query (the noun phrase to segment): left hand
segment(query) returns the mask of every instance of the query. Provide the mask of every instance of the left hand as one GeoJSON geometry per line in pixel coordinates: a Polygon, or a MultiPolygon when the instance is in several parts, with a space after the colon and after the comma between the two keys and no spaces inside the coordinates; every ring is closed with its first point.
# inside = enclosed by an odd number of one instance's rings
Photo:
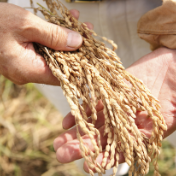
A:
{"type": "MultiPolygon", "coordinates": [[[[165,120],[168,130],[164,133],[164,137],[169,135],[176,130],[176,51],[164,48],[161,48],[154,51],[140,59],[128,68],[127,71],[143,81],[145,85],[149,88],[151,92],[155,97],[159,99],[161,107],[161,112],[165,120]]],[[[55,139],[54,146],[56,153],[57,158],[59,162],[66,163],[82,158],[81,153],[79,147],[79,142],[76,137],[76,128],[72,128],[55,139]]],[[[148,136],[150,136],[152,129],[152,125],[151,120],[148,119],[145,112],[137,113],[136,124],[141,131],[148,136]]],[[[101,102],[97,106],[98,119],[95,125],[95,127],[103,134],[104,117],[102,112],[103,106],[101,102]]],[[[74,118],[70,113],[63,119],[63,128],[68,129],[75,125],[74,118]]],[[[83,136],[84,141],[91,149],[91,142],[87,136],[83,136]]],[[[103,155],[102,153],[97,157],[97,162],[101,163],[103,155]]],[[[101,137],[103,148],[106,144],[106,137],[101,137]]],[[[122,154],[120,156],[120,163],[124,162],[124,158],[122,154]]],[[[92,113],[88,109],[87,114],[89,115],[92,113]]],[[[88,171],[86,165],[85,166],[85,170],[88,171]]]]}

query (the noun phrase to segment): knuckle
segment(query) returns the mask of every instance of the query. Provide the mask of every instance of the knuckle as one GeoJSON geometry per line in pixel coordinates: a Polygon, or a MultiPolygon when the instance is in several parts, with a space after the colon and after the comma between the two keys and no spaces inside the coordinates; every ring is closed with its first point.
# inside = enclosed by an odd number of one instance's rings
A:
{"type": "Polygon", "coordinates": [[[57,43],[56,42],[56,38],[58,35],[57,31],[56,30],[52,25],[50,28],[50,37],[49,35],[50,41],[50,46],[55,47],[56,47],[57,43]]]}
{"type": "Polygon", "coordinates": [[[49,35],[50,41],[49,39],[50,43],[50,46],[55,49],[60,48],[62,48],[65,43],[64,41],[64,37],[62,29],[59,27],[54,26],[54,24],[52,24],[50,28],[50,37],[49,35]]]}
{"type": "Polygon", "coordinates": [[[24,11],[21,15],[21,19],[19,20],[15,23],[13,23],[17,26],[15,27],[18,28],[18,32],[19,30],[21,34],[26,33],[32,29],[30,28],[33,28],[31,17],[31,13],[27,11],[24,11]]]}

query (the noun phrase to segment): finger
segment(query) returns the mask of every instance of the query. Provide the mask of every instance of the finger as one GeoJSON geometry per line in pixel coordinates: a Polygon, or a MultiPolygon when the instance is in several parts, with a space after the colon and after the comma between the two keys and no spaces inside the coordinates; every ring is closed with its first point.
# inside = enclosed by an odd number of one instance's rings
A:
{"type": "Polygon", "coordinates": [[[10,45],[13,49],[13,51],[8,53],[7,55],[4,55],[4,58],[0,64],[0,73],[4,75],[7,78],[16,84],[21,85],[31,82],[36,83],[59,85],[59,81],[53,76],[43,57],[42,57],[38,54],[36,54],[32,43],[26,43],[21,46],[15,41],[12,41],[10,45]],[[5,69],[1,69],[3,65],[6,65],[5,69]],[[14,58],[12,59],[8,60],[10,59],[8,58],[14,58]]]}
{"type": "MultiPolygon", "coordinates": [[[[66,143],[72,140],[77,139],[77,134],[76,136],[77,131],[75,126],[74,128],[73,128],[66,132],[62,134],[54,140],[54,145],[53,143],[55,151],[57,151],[57,149],[66,143]]],[[[101,112],[98,112],[98,118],[99,118],[96,123],[95,126],[95,128],[99,129],[100,128],[104,125],[104,120],[105,120],[104,118],[103,111],[99,111],[101,112]],[[100,119],[102,120],[99,120],[100,119]]],[[[79,127],[79,132],[81,136],[84,135],[84,134],[79,127]]]]}
{"type": "Polygon", "coordinates": [[[73,9],[68,11],[78,20],[79,18],[79,16],[80,12],[78,11],[79,10],[73,9]]]}
{"type": "Polygon", "coordinates": [[[77,138],[76,133],[76,127],[75,127],[71,129],[70,130],[65,132],[59,136],[60,137],[55,138],[53,145],[54,146],[54,150],[57,151],[59,147],[60,147],[66,143],[73,140],[77,138]]]}
{"type": "MultiPolygon", "coordinates": [[[[71,113],[71,112],[67,114],[63,120],[62,125],[64,129],[68,129],[74,126],[75,124],[75,118],[71,113]]],[[[96,106],[97,107],[95,107],[97,112],[101,111],[103,108],[103,104],[101,100],[100,100],[96,106]]],[[[88,117],[90,116],[92,112],[91,111],[89,107],[90,106],[87,106],[86,113],[88,117]]]]}
{"type": "MultiPolygon", "coordinates": [[[[62,163],[66,163],[71,162],[75,160],[83,158],[82,157],[81,152],[79,144],[79,141],[76,139],[69,141],[57,149],[56,154],[57,160],[62,163]]],[[[87,136],[83,136],[82,138],[85,146],[92,151],[94,151],[94,148],[89,137],[87,136]]],[[[105,127],[101,127],[100,130],[100,137],[102,148],[104,148],[106,144],[107,140],[107,136],[103,136],[104,128],[105,127]]]]}
{"type": "MultiPolygon", "coordinates": [[[[56,152],[56,156],[57,160],[61,163],[68,163],[82,158],[81,151],[79,147],[79,141],[77,140],[73,140],[71,141],[70,141],[64,145],[59,148],[58,149],[56,152]]],[[[88,147],[92,147],[90,143],[90,139],[87,137],[88,138],[84,138],[84,145],[86,145],[88,147]]]]}
{"type": "Polygon", "coordinates": [[[88,22],[84,22],[87,26],[88,28],[92,30],[94,27],[94,25],[92,23],[88,22]]]}
{"type": "MultiPolygon", "coordinates": [[[[78,21],[80,13],[81,12],[77,11],[79,10],[74,9],[70,10],[70,12],[78,21]]],[[[84,22],[84,24],[86,24],[89,29],[93,29],[94,27],[92,23],[88,22],[84,22]]]]}
{"type": "Polygon", "coordinates": [[[34,68],[31,72],[30,76],[26,76],[27,79],[28,77],[28,81],[27,82],[37,83],[42,84],[51,85],[55,85],[60,86],[60,84],[59,80],[55,77],[46,63],[46,62],[41,55],[37,54],[36,57],[35,61],[31,64],[33,65],[35,64],[36,69],[34,72],[34,68]],[[42,65],[43,63],[43,67],[42,65]],[[39,71],[40,69],[40,73],[39,71]]]}
{"type": "Polygon", "coordinates": [[[74,31],[67,29],[51,23],[49,23],[32,14],[30,14],[28,19],[26,23],[28,24],[23,26],[23,31],[20,33],[28,39],[28,42],[36,42],[53,49],[57,50],[72,51],[77,49],[81,46],[82,42],[82,36],[78,33],[74,31]]]}
{"type": "MultiPolygon", "coordinates": [[[[99,100],[95,108],[98,113],[100,111],[103,110],[104,106],[101,100],[99,100]]],[[[89,106],[87,106],[86,112],[87,116],[89,116],[93,113],[92,112],[89,106]]]]}
{"type": "Polygon", "coordinates": [[[20,50],[22,51],[18,59],[20,62],[20,64],[14,59],[9,64],[9,68],[12,68],[10,73],[11,75],[11,76],[8,74],[13,80],[16,84],[25,84],[30,82],[34,83],[38,83],[54,85],[60,85],[60,83],[56,77],[54,76],[53,75],[46,62],[42,56],[36,53],[32,43],[29,43],[20,50]]]}
{"type": "MultiPolygon", "coordinates": [[[[104,158],[105,154],[105,152],[101,152],[103,153],[100,153],[98,157],[96,159],[96,163],[97,163],[101,166],[103,158],[104,158]]],[[[120,164],[124,162],[125,162],[125,161],[124,157],[122,153],[118,153],[119,157],[119,162],[118,163],[120,164]]],[[[84,167],[83,165],[85,172],[87,172],[88,174],[89,170],[88,166],[86,162],[84,162],[84,167]]],[[[105,167],[105,170],[108,170],[110,168],[106,168],[108,164],[109,164],[111,160],[110,161],[110,157],[108,157],[107,160],[105,167]]],[[[114,164],[116,162],[116,158],[114,155],[114,162],[115,160],[114,164]]],[[[93,168],[93,172],[96,172],[95,168],[94,170],[93,168]]],[[[113,164],[112,168],[114,166],[113,164]]]]}

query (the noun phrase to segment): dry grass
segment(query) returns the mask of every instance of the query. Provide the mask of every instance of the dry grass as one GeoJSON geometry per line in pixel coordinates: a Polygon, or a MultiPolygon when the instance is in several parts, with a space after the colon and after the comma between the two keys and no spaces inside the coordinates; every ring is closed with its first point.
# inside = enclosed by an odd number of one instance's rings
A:
{"type": "Polygon", "coordinates": [[[9,81],[0,76],[0,92],[3,93],[0,102],[0,170],[0,176],[37,176],[41,175],[46,176],[62,176],[81,175],[73,163],[65,165],[61,164],[56,161],[56,157],[53,148],[53,139],[63,132],[61,124],[62,118],[61,116],[54,108],[35,88],[31,83],[25,86],[17,86],[9,81]]]}

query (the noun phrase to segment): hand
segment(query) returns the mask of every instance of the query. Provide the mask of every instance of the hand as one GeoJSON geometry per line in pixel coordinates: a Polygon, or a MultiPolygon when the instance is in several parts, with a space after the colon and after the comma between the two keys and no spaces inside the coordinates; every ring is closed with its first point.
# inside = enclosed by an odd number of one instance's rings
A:
{"type": "MultiPolygon", "coordinates": [[[[161,111],[165,119],[168,129],[163,136],[165,137],[172,133],[176,128],[176,77],[175,79],[176,73],[176,51],[164,48],[160,48],[137,61],[126,70],[143,81],[145,85],[149,88],[154,96],[160,100],[161,107],[161,111]]],[[[79,142],[76,137],[76,129],[72,128],[55,139],[54,144],[54,150],[55,148],[57,158],[59,162],[66,163],[82,158],[81,153],[79,147],[79,142]]],[[[152,123],[147,117],[145,112],[137,113],[136,124],[142,133],[150,136],[152,128],[152,123]]],[[[95,125],[98,130],[99,128],[100,134],[103,134],[104,126],[103,127],[104,120],[103,122],[104,117],[102,112],[103,106],[100,101],[96,107],[98,115],[98,119],[95,125]]],[[[75,125],[74,118],[70,113],[63,119],[63,128],[68,129],[75,125]]],[[[83,136],[84,141],[91,149],[91,142],[87,136],[83,136]]],[[[103,152],[97,157],[97,162],[101,163],[103,155],[103,152]]],[[[106,144],[106,137],[101,137],[103,146],[107,145],[106,144]]],[[[120,156],[120,163],[125,162],[122,153],[120,156]]],[[[88,108],[87,113],[89,116],[91,113],[89,109],[88,108]]],[[[85,171],[88,171],[86,165],[84,164],[85,171]]]]}
{"type": "MultiPolygon", "coordinates": [[[[164,137],[166,137],[172,133],[176,130],[176,50],[173,50],[165,48],[160,48],[142,58],[132,65],[127,69],[130,73],[134,75],[138,78],[142,80],[143,80],[144,84],[148,87],[152,94],[153,95],[160,101],[161,108],[161,112],[165,120],[167,127],[168,130],[164,132],[164,137]]],[[[152,124],[148,120],[148,118],[145,118],[145,113],[139,113],[137,118],[136,119],[136,124],[138,127],[144,134],[149,135],[149,131],[150,133],[152,129],[152,124]]]]}
{"type": "MultiPolygon", "coordinates": [[[[44,45],[56,50],[61,50],[72,51],[77,49],[82,43],[82,38],[79,34],[68,29],[63,28],[47,22],[34,15],[28,11],[21,8],[17,6],[6,3],[0,3],[0,40],[0,73],[9,79],[13,82],[17,84],[24,84],[29,82],[59,85],[59,81],[53,76],[44,59],[40,55],[36,53],[32,42],[36,42],[44,45]]],[[[72,15],[77,19],[79,15],[79,12],[75,10],[71,10],[72,15]]]]}

